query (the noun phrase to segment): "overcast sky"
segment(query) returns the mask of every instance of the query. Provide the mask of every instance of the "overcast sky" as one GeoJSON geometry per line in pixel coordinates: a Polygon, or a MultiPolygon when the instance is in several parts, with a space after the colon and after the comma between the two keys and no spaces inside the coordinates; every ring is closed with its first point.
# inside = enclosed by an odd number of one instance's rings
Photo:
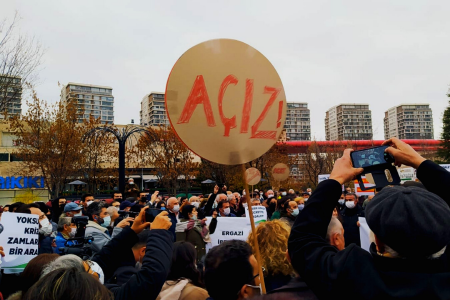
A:
{"type": "Polygon", "coordinates": [[[0,0],[0,19],[11,18],[17,10],[21,17],[21,32],[37,36],[47,49],[40,84],[37,88],[38,96],[51,102],[57,102],[61,95],[57,83],[77,82],[111,86],[115,100],[114,111],[116,124],[128,124],[132,118],[139,124],[140,102],[144,95],[152,91],[164,91],[169,72],[178,58],[190,47],[209,39],[228,38],[240,40],[256,48],[270,60],[282,79],[288,102],[307,102],[311,111],[312,139],[325,140],[324,124],[325,110],[340,103],[368,103],[372,112],[374,139],[383,139],[383,124],[384,110],[402,103],[429,103],[433,111],[435,139],[440,136],[442,114],[448,103],[447,93],[450,81],[450,1],[415,0],[395,1],[279,1],[191,1],[115,1],[81,1],[22,1],[0,0]]]}

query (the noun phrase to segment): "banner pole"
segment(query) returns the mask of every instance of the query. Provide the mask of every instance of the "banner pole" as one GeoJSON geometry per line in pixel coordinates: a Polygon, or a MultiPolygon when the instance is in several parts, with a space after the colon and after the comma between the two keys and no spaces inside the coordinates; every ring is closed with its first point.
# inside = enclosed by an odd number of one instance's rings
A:
{"type": "Polygon", "coordinates": [[[260,252],[257,235],[256,232],[253,214],[251,203],[251,201],[248,184],[247,183],[245,173],[246,169],[244,164],[242,164],[242,171],[245,187],[246,195],[248,195],[247,199],[248,211],[250,219],[251,225],[254,241],[256,256],[259,266],[259,274],[262,292],[262,294],[266,294],[266,289],[264,279],[264,275],[262,269],[262,264],[260,252]]]}

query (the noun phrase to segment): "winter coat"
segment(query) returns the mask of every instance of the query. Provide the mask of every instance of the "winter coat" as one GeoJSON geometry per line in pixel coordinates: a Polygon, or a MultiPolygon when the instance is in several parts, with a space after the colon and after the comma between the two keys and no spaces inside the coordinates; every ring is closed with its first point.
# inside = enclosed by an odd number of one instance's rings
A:
{"type": "MultiPolygon", "coordinates": [[[[340,183],[331,178],[320,183],[308,201],[303,211],[297,218],[292,229],[288,245],[288,249],[293,266],[313,292],[321,299],[450,299],[450,262],[447,258],[450,254],[450,246],[440,258],[435,259],[417,258],[398,259],[380,256],[376,252],[375,244],[372,244],[370,253],[353,244],[341,251],[328,243],[325,238],[332,213],[342,192],[340,183]]],[[[417,176],[428,190],[436,194],[449,204],[450,198],[447,187],[450,180],[450,172],[430,161],[425,161],[417,168],[417,176]]]]}
{"type": "MultiPolygon", "coordinates": [[[[116,284],[105,284],[113,292],[115,300],[138,299],[154,300],[158,296],[170,270],[172,255],[172,237],[169,231],[160,229],[150,230],[147,242],[147,247],[143,262],[141,269],[131,276],[124,284],[120,286],[116,284]]],[[[133,254],[131,250],[138,240],[137,234],[129,227],[126,227],[113,238],[94,256],[92,260],[98,263],[104,273],[105,279],[111,278],[116,270],[125,262],[129,262],[133,258],[133,254]]]]}
{"type": "Polygon", "coordinates": [[[202,288],[198,287],[194,285],[187,279],[181,279],[178,281],[166,281],[160,293],[157,298],[157,300],[206,300],[209,296],[206,290],[202,288]]]}

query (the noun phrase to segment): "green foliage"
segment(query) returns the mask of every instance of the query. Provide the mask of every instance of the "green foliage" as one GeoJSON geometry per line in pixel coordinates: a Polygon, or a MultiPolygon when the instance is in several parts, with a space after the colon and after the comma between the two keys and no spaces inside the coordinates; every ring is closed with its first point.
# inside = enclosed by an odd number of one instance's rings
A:
{"type": "MultiPolygon", "coordinates": [[[[438,149],[438,156],[442,162],[446,163],[450,163],[450,106],[448,106],[444,112],[443,117],[443,128],[441,136],[441,140],[442,140],[440,147],[438,149]]],[[[450,93],[448,96],[450,97],[450,93]]]]}

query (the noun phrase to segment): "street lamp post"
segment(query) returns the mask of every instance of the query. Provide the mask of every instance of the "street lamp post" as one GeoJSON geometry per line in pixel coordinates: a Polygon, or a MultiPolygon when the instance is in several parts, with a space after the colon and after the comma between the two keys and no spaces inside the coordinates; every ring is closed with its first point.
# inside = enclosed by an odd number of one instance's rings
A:
{"type": "Polygon", "coordinates": [[[126,126],[122,128],[118,128],[115,126],[103,126],[101,127],[97,127],[92,129],[85,134],[83,138],[83,142],[87,140],[90,141],[94,138],[94,139],[101,138],[106,134],[111,134],[116,137],[119,147],[118,146],[119,170],[119,190],[123,195],[125,187],[125,159],[126,143],[129,137],[134,137],[135,134],[143,135],[144,134],[151,134],[146,128],[138,126],[126,126]]]}

